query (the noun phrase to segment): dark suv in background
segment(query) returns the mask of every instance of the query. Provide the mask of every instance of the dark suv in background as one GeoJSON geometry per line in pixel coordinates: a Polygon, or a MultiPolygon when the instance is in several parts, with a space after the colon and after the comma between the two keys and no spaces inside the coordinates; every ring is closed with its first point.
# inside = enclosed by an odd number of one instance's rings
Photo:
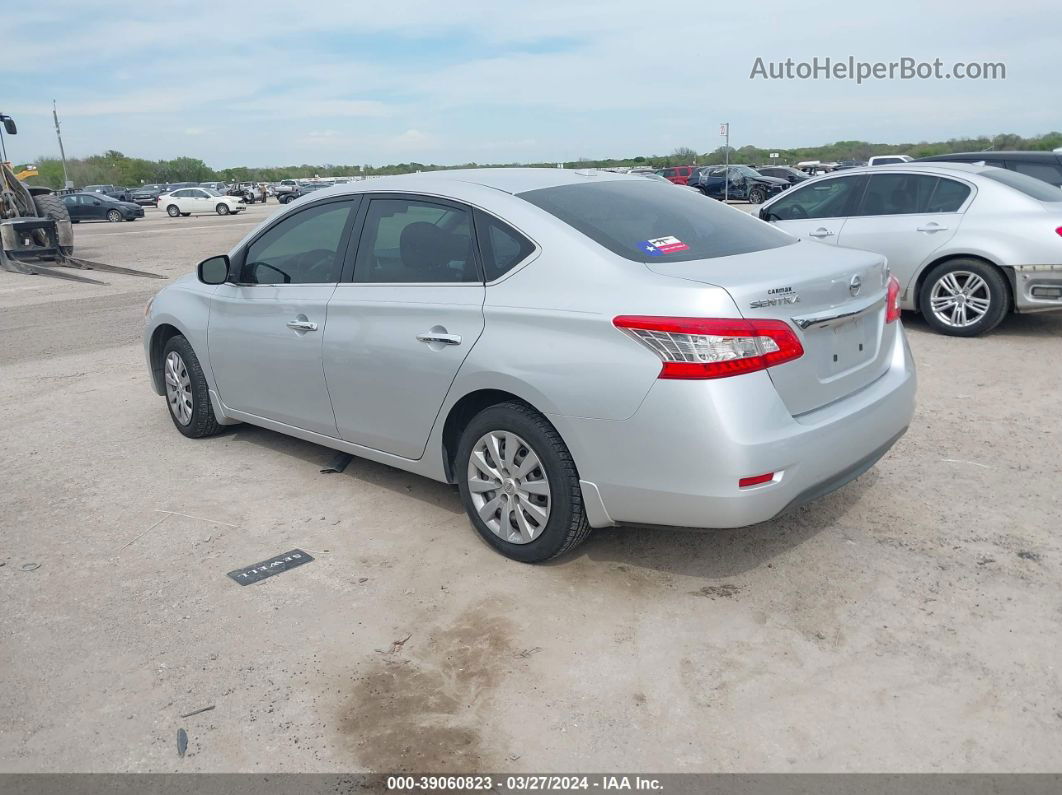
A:
{"type": "Polygon", "coordinates": [[[761,175],[785,180],[791,185],[793,185],[810,179],[809,175],[799,170],[789,166],[765,166],[754,169],[761,175]]]}
{"type": "Polygon", "coordinates": [[[697,189],[709,197],[721,200],[725,198],[757,204],[762,203],[790,186],[787,180],[763,175],[749,166],[740,164],[727,166],[708,166],[695,169],[689,180],[688,185],[697,189]]]}
{"type": "Polygon", "coordinates": [[[106,184],[107,185],[89,185],[82,189],[87,193],[99,193],[121,202],[130,202],[131,198],[130,191],[123,187],[106,184]]]}
{"type": "Polygon", "coordinates": [[[970,163],[983,162],[987,165],[1006,169],[1031,176],[1058,187],[1062,188],[1062,153],[1042,151],[985,151],[987,152],[957,153],[919,158],[914,162],[951,162],[970,163]]]}

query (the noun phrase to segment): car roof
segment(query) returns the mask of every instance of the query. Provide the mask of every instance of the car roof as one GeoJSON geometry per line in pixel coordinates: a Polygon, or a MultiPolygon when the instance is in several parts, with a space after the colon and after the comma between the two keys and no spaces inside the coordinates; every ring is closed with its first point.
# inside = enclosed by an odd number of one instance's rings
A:
{"type": "Polygon", "coordinates": [[[516,168],[485,168],[444,170],[380,177],[355,183],[349,183],[336,186],[351,192],[370,192],[377,189],[391,190],[406,187],[410,188],[449,182],[478,185],[512,194],[516,194],[531,190],[592,182],[632,180],[641,180],[639,176],[593,169],[516,168]]]}
{"type": "Polygon", "coordinates": [[[918,158],[919,162],[929,162],[946,160],[953,157],[971,158],[979,160],[1004,158],[1030,160],[1047,160],[1053,162],[1058,162],[1059,156],[1056,152],[1035,150],[1031,151],[1009,150],[999,151],[965,152],[931,156],[924,158],[918,158]]]}
{"type": "Polygon", "coordinates": [[[848,169],[844,169],[842,173],[832,172],[823,177],[842,176],[857,174],[874,174],[894,172],[908,172],[913,171],[937,174],[945,174],[959,172],[966,174],[980,174],[993,167],[974,163],[948,162],[913,162],[883,164],[878,166],[862,166],[848,169]]]}

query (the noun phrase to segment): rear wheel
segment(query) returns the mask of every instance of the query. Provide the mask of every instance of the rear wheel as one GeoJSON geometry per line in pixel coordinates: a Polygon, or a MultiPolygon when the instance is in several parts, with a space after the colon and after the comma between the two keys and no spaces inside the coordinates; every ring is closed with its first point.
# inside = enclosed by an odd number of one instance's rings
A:
{"type": "Polygon", "coordinates": [[[919,306],[928,324],[937,332],[954,336],[971,337],[990,332],[1004,319],[1009,307],[1009,291],[1003,274],[995,267],[978,260],[968,259],[954,259],[936,266],[927,276],[922,285],[919,296],[919,306]]]}
{"type": "Polygon", "coordinates": [[[170,204],[166,209],[167,214],[171,217],[177,217],[181,214],[179,208],[175,205],[170,204]]]}
{"type": "Polygon", "coordinates": [[[170,417],[178,431],[189,438],[200,438],[217,434],[223,427],[217,423],[209,397],[207,382],[197,357],[190,344],[184,336],[176,335],[167,342],[162,354],[163,374],[167,401],[170,417]]]}
{"type": "Polygon", "coordinates": [[[584,541],[591,531],[583,505],[578,473],[569,451],[554,427],[540,414],[525,404],[510,402],[489,407],[475,416],[464,430],[458,449],[456,467],[461,497],[471,521],[483,539],[502,554],[514,560],[530,563],[545,561],[571,550],[584,541]]]}
{"type": "Polygon", "coordinates": [[[217,214],[222,216],[230,214],[230,207],[225,203],[219,203],[216,207],[217,214]]]}

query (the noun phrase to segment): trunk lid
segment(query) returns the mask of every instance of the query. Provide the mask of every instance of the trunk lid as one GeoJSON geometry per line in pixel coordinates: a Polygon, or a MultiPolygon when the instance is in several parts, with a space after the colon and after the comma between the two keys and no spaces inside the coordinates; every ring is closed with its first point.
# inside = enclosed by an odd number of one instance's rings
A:
{"type": "Polygon", "coordinates": [[[879,254],[800,241],[790,246],[728,257],[672,263],[650,262],[646,267],[659,274],[714,285],[728,292],[746,319],[780,319],[793,327],[805,351],[802,357],[766,370],[785,404],[795,417],[843,398],[870,384],[888,370],[891,349],[899,323],[885,324],[888,270],[884,259],[879,254]]]}

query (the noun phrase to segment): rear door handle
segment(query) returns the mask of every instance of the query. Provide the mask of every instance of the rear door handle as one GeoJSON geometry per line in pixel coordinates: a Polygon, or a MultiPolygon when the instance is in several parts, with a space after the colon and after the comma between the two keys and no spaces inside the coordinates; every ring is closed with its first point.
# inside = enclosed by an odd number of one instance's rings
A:
{"type": "Polygon", "coordinates": [[[916,231],[933,233],[931,232],[946,231],[947,228],[934,223],[932,223],[922,226],[916,227],[916,231]]]}
{"type": "Polygon", "coordinates": [[[808,234],[811,237],[822,238],[833,236],[834,232],[830,231],[823,227],[820,228],[808,234]]]}
{"type": "Polygon", "coordinates": [[[428,343],[440,343],[448,345],[460,345],[463,338],[459,335],[444,333],[428,332],[416,335],[416,339],[421,342],[428,343]]]}
{"type": "Polygon", "coordinates": [[[297,331],[316,331],[318,328],[318,324],[312,321],[296,319],[286,323],[287,327],[297,331]]]}

